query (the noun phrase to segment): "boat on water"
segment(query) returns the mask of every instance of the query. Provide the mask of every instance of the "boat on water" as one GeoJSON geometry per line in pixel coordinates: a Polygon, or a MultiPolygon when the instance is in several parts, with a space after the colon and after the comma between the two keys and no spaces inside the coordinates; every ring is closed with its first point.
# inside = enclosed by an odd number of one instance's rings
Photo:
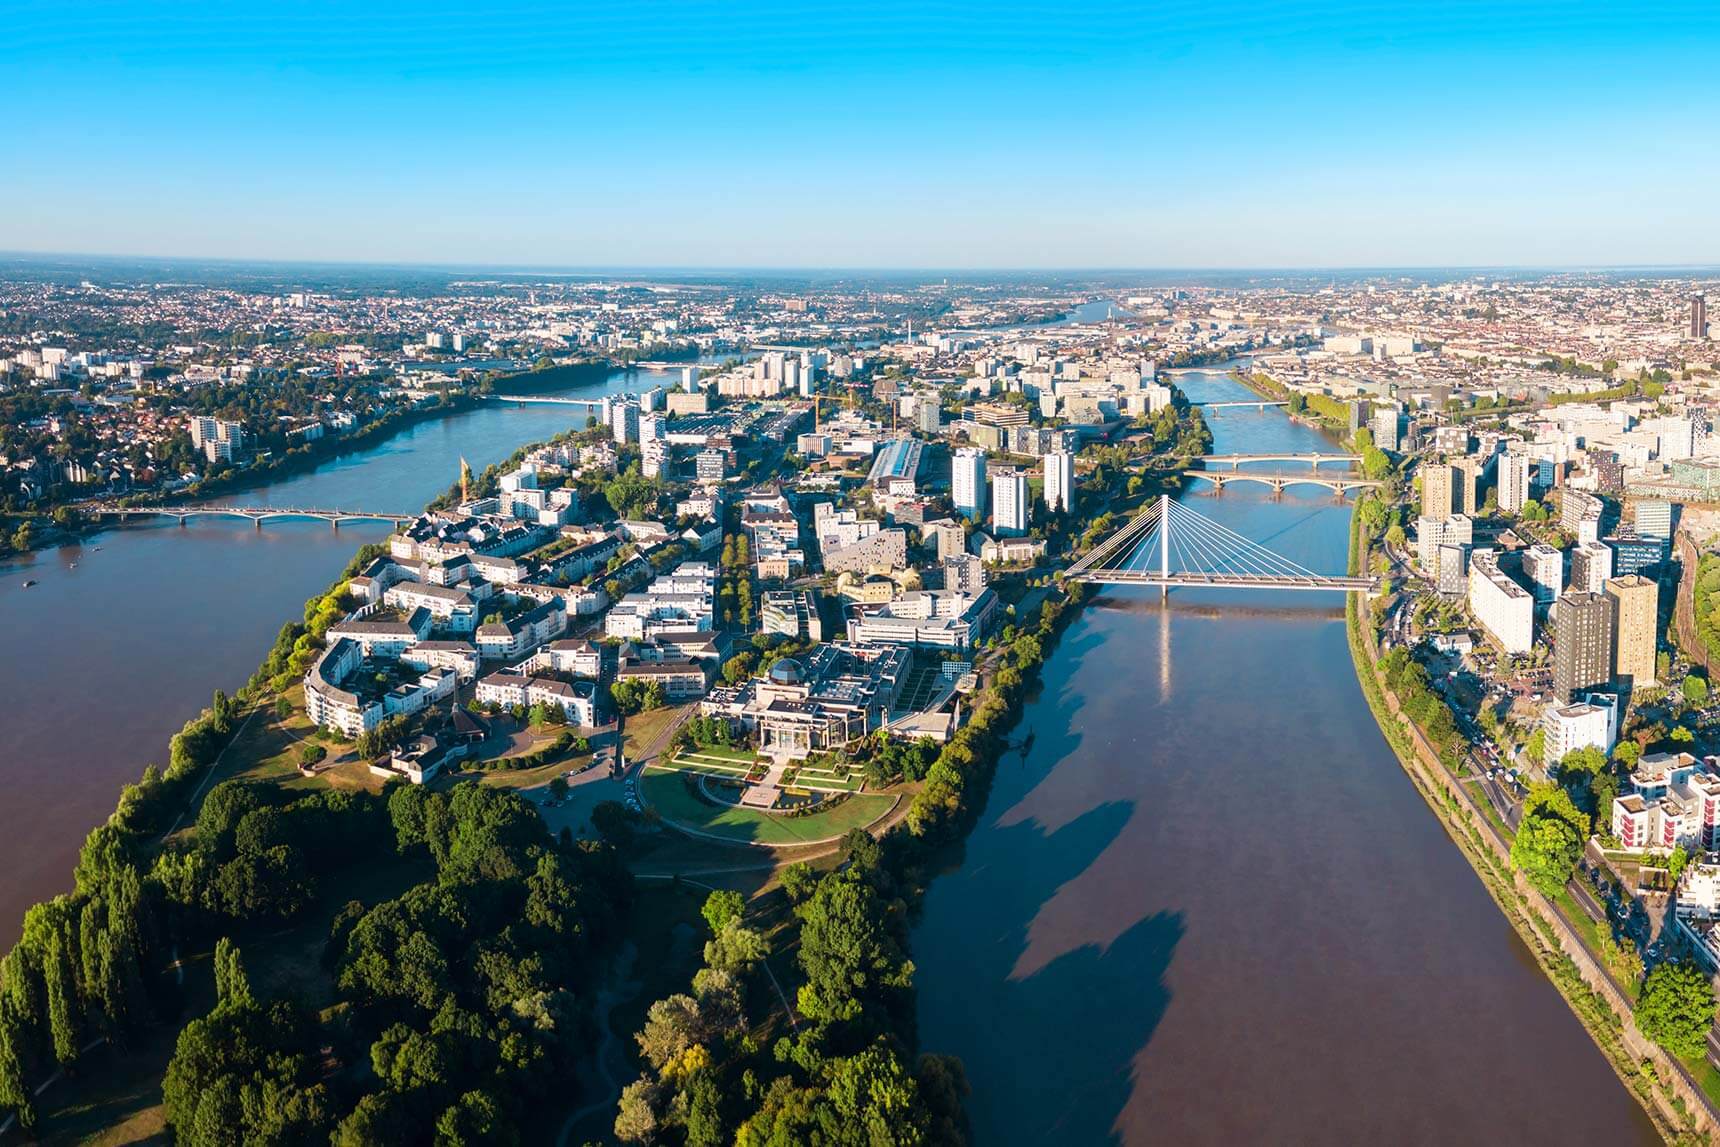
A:
{"type": "Polygon", "coordinates": [[[33,579],[26,579],[23,583],[23,588],[29,588],[38,584],[37,580],[33,579]]]}

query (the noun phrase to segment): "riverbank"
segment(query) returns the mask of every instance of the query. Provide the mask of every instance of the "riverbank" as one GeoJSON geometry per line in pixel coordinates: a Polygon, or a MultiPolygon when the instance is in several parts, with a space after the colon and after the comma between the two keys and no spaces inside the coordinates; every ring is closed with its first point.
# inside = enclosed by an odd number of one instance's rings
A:
{"type": "MultiPolygon", "coordinates": [[[[395,410],[345,435],[327,435],[260,463],[228,471],[174,491],[143,491],[118,497],[119,504],[178,505],[237,495],[307,474],[329,463],[371,449],[422,424],[476,411],[487,401],[483,394],[461,391],[423,406],[395,410]]],[[[38,513],[8,515],[8,536],[26,520],[32,525],[30,545],[8,550],[4,556],[15,557],[81,541],[112,528],[113,523],[85,515],[87,501],[59,503],[38,513]],[[52,513],[63,506],[81,516],[72,524],[53,523],[52,513]]],[[[511,393],[534,394],[590,386],[618,372],[638,373],[630,364],[597,360],[542,369],[492,374],[487,381],[491,388],[511,393]]]]}
{"type": "MultiPolygon", "coordinates": [[[[1570,922],[1511,865],[1509,841],[1446,767],[1419,728],[1405,714],[1378,671],[1378,653],[1367,602],[1352,594],[1346,604],[1346,631],[1358,681],[1375,720],[1399,763],[1489,894],[1588,1033],[1616,1074],[1643,1106],[1661,1135],[1673,1143],[1695,1136],[1712,1143],[1719,1124],[1713,1104],[1682,1066],[1636,1030],[1631,1004],[1570,922]]],[[[1359,513],[1353,516],[1349,568],[1353,575],[1365,566],[1372,549],[1359,513]]]]}

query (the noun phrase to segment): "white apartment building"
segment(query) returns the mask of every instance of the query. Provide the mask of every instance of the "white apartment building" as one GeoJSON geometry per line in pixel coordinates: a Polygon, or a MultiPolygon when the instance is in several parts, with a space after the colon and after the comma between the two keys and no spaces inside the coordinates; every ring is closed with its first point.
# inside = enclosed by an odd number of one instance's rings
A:
{"type": "Polygon", "coordinates": [[[1025,534],[1029,527],[1030,491],[1027,472],[1017,469],[999,470],[992,478],[992,525],[994,533],[1005,536],[1025,534]]]}
{"type": "Polygon", "coordinates": [[[1418,518],[1416,527],[1417,557],[1423,570],[1431,574],[1438,570],[1438,551],[1441,546],[1470,546],[1473,542],[1473,522],[1467,515],[1458,514],[1442,519],[1424,517],[1418,518]]]}
{"type": "Polygon", "coordinates": [[[1533,597],[1538,604],[1546,605],[1557,599],[1564,589],[1564,561],[1562,552],[1546,544],[1535,544],[1524,553],[1524,569],[1531,583],[1533,597]]]}
{"type": "Polygon", "coordinates": [[[1603,593],[1605,582],[1612,577],[1613,565],[1613,550],[1608,546],[1596,540],[1584,542],[1572,548],[1570,588],[1580,592],[1603,593]]]}
{"type": "Polygon", "coordinates": [[[1533,599],[1529,592],[1498,569],[1496,552],[1480,551],[1473,554],[1470,564],[1468,603],[1471,611],[1489,635],[1507,654],[1527,654],[1533,648],[1533,599]]]}
{"type": "MultiPolygon", "coordinates": [[[[409,614],[418,609],[425,609],[448,630],[454,632],[470,632],[476,627],[477,605],[472,592],[459,588],[412,581],[403,581],[390,586],[383,595],[383,602],[409,614]]],[[[488,584],[478,583],[473,586],[474,593],[480,584],[486,592],[488,584]]]]}
{"type": "Polygon", "coordinates": [[[1603,694],[1592,694],[1583,700],[1567,705],[1549,705],[1543,713],[1541,727],[1544,732],[1543,759],[1550,762],[1562,760],[1569,752],[1593,746],[1609,754],[1616,739],[1616,698],[1603,694]]]}
{"type": "Polygon", "coordinates": [[[1720,967],[1720,863],[1690,863],[1685,868],[1679,881],[1673,906],[1674,924],[1692,943],[1697,956],[1711,974],[1720,967]]]}
{"type": "Polygon", "coordinates": [[[1644,756],[1628,781],[1629,791],[1613,799],[1611,828],[1625,852],[1669,852],[1681,845],[1692,850],[1711,851],[1720,846],[1720,775],[1716,775],[1717,759],[1711,757],[1702,763],[1688,753],[1644,756]]]}
{"type": "Polygon", "coordinates": [[[1530,481],[1535,467],[1535,460],[1527,455],[1518,453],[1507,453],[1499,458],[1497,465],[1497,499],[1500,510],[1513,513],[1519,512],[1529,500],[1530,481]]]}
{"type": "Polygon", "coordinates": [[[477,682],[475,697],[482,704],[493,703],[504,707],[544,705],[560,707],[570,724],[587,728],[597,726],[596,692],[594,683],[589,681],[567,682],[503,672],[488,674],[477,682]]]}
{"type": "Polygon", "coordinates": [[[986,465],[986,456],[984,451],[977,448],[957,448],[953,455],[952,476],[952,500],[958,512],[972,519],[976,519],[983,515],[987,506],[986,465]]]}
{"type": "Polygon", "coordinates": [[[640,412],[637,404],[629,400],[613,404],[610,414],[610,426],[614,441],[618,444],[638,443],[640,439],[640,412]]]}
{"type": "Polygon", "coordinates": [[[1068,511],[1072,509],[1075,483],[1074,455],[1066,451],[1056,451],[1044,455],[1042,460],[1044,483],[1043,495],[1048,512],[1068,511]]]}

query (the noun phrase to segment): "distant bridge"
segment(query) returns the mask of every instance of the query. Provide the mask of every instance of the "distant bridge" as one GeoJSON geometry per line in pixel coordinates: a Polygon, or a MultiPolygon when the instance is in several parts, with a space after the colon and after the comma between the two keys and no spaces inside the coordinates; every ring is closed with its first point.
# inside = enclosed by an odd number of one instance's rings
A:
{"type": "Polygon", "coordinates": [[[604,398],[588,399],[546,395],[514,395],[492,394],[486,396],[489,400],[503,402],[530,403],[582,406],[598,408],[604,404],[604,398]]]}
{"type": "Polygon", "coordinates": [[[1346,453],[1317,453],[1242,454],[1205,455],[1200,459],[1207,464],[1229,465],[1234,468],[1242,464],[1262,462],[1291,463],[1306,463],[1317,469],[1322,463],[1334,463],[1355,464],[1361,460],[1361,455],[1346,453]]]}
{"type": "Polygon", "coordinates": [[[415,516],[337,509],[195,504],[122,506],[111,502],[84,506],[85,511],[97,515],[120,516],[174,516],[182,526],[190,517],[235,517],[249,519],[260,529],[266,519],[311,519],[328,521],[336,530],[342,522],[379,521],[400,524],[413,521],[415,516]]]}
{"type": "Polygon", "coordinates": [[[1381,486],[1381,481],[1348,475],[1323,475],[1314,470],[1303,472],[1265,472],[1238,470],[1228,471],[1191,470],[1183,471],[1185,477],[1207,481],[1220,491],[1229,483],[1254,483],[1270,487],[1276,493],[1282,493],[1286,487],[1294,485],[1319,485],[1340,495],[1353,490],[1375,488],[1381,486]]]}
{"type": "Polygon", "coordinates": [[[1374,578],[1317,574],[1166,496],[1161,494],[1145,511],[1066,570],[1068,579],[1103,584],[1159,586],[1164,593],[1173,587],[1234,588],[1356,592],[1372,591],[1377,584],[1374,578]]]}
{"type": "Polygon", "coordinates": [[[1232,408],[1253,408],[1263,411],[1269,407],[1283,407],[1288,406],[1288,401],[1260,400],[1236,400],[1232,401],[1204,402],[1194,402],[1189,405],[1206,410],[1212,410],[1232,408]]]}

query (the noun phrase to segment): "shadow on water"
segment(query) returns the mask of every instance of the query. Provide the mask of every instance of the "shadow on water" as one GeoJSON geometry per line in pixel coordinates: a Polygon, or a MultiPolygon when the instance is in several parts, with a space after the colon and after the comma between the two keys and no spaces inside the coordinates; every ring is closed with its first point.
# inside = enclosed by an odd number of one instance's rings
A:
{"type": "Polygon", "coordinates": [[[1102,804],[1051,833],[1031,820],[989,831],[984,849],[969,853],[961,873],[939,880],[939,894],[950,899],[923,925],[917,944],[932,960],[957,964],[936,974],[940,979],[953,972],[972,987],[959,1001],[922,994],[920,1008],[928,1023],[959,1048],[972,1078],[1009,1083],[972,1107],[976,1143],[1096,1143],[1116,1139],[1115,1125],[1134,1089],[1133,1062],[1152,1037],[1171,1000],[1165,977],[1185,929],[1181,912],[1161,911],[1139,920],[1106,944],[1075,938],[1048,938],[1059,951],[1036,967],[1029,961],[1047,938],[1033,934],[1041,908],[1112,846],[1133,813],[1132,801],[1102,804]],[[1024,1065],[1019,1048],[1023,1021],[1032,1035],[1035,1050],[1024,1065]]]}

